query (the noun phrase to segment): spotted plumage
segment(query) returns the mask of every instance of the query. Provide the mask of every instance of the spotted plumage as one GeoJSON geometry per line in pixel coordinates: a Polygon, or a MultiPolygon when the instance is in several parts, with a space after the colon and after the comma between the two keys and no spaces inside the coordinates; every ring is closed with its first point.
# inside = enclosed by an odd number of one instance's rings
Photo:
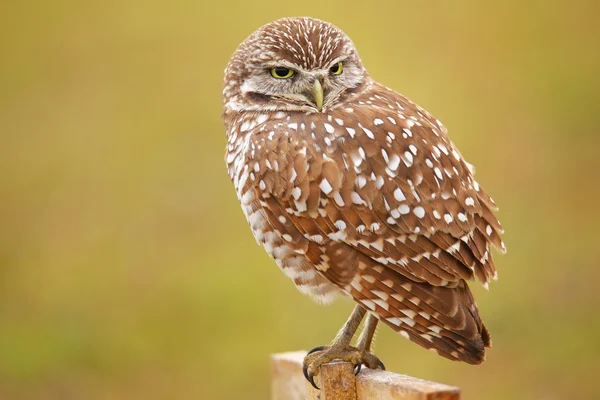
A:
{"type": "Polygon", "coordinates": [[[241,44],[226,69],[223,114],[228,137],[226,163],[244,212],[256,239],[300,290],[319,301],[327,302],[340,293],[350,297],[378,319],[408,339],[447,358],[475,364],[482,362],[491,340],[466,282],[476,278],[485,286],[497,275],[490,248],[506,249],[500,237],[502,229],[494,214],[495,204],[474,179],[474,171],[447,136],[446,128],[429,113],[405,97],[371,79],[364,68],[350,39],[332,24],[309,18],[288,18],[263,26],[241,44]],[[289,68],[294,73],[290,79],[275,79],[268,71],[275,67],[289,68]],[[331,71],[339,63],[343,63],[343,73],[333,75],[331,71]]]}

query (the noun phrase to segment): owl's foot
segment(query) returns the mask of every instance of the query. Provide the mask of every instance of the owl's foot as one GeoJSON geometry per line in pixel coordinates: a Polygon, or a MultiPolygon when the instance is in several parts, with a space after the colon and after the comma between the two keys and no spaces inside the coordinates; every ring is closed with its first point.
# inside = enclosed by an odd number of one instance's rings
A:
{"type": "Polygon", "coordinates": [[[303,362],[303,370],[305,378],[317,389],[319,389],[314,381],[314,377],[318,375],[320,366],[333,360],[338,359],[349,362],[353,364],[355,375],[361,371],[362,364],[372,369],[380,368],[385,369],[384,365],[370,350],[371,345],[378,321],[374,315],[369,314],[355,347],[350,345],[351,340],[366,313],[365,309],[357,305],[351,315],[330,345],[326,346],[318,346],[309,351],[303,362]]]}
{"type": "Polygon", "coordinates": [[[348,345],[337,345],[335,343],[329,346],[318,346],[309,351],[304,359],[303,366],[304,377],[317,389],[319,388],[314,381],[314,377],[318,375],[320,366],[333,360],[337,359],[349,362],[354,365],[354,371],[355,375],[359,373],[363,365],[371,369],[381,368],[385,370],[384,364],[372,353],[365,349],[361,349],[348,345]]]}

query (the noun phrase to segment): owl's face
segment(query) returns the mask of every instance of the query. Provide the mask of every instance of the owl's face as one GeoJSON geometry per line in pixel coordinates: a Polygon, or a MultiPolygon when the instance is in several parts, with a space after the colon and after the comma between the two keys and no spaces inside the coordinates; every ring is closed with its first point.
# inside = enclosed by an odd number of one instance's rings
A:
{"type": "Polygon", "coordinates": [[[224,96],[225,114],[229,111],[287,111],[320,112],[331,108],[360,89],[368,77],[352,42],[343,32],[336,27],[323,21],[307,18],[285,18],[266,25],[256,31],[241,44],[234,54],[225,72],[225,83],[224,96]]]}

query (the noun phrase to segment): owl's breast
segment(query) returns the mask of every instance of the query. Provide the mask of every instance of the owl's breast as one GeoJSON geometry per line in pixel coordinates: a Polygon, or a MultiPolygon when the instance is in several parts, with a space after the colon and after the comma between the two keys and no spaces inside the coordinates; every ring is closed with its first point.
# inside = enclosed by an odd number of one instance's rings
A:
{"type": "Polygon", "coordinates": [[[318,272],[315,265],[306,255],[306,240],[294,227],[285,215],[286,210],[279,207],[279,201],[283,204],[289,201],[296,203],[301,210],[306,210],[309,191],[311,160],[307,142],[301,135],[292,135],[294,128],[301,128],[299,123],[271,120],[267,123],[258,123],[264,119],[258,116],[250,123],[242,123],[231,125],[237,131],[229,133],[229,141],[226,153],[226,159],[229,175],[233,183],[243,211],[256,240],[276,262],[285,275],[292,279],[298,290],[319,302],[330,302],[339,290],[318,272]]]}

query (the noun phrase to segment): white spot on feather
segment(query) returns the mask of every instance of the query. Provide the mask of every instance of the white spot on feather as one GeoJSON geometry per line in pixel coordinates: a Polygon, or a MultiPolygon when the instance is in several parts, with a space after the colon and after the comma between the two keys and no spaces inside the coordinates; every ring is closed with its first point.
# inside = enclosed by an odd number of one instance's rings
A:
{"type": "Polygon", "coordinates": [[[413,154],[412,154],[408,151],[404,153],[404,160],[407,167],[411,167],[413,163],[413,154]]]}
{"type": "Polygon", "coordinates": [[[373,133],[368,129],[359,125],[364,132],[370,139],[374,139],[375,137],[373,133]]]}
{"type": "Polygon", "coordinates": [[[390,169],[395,171],[398,167],[400,162],[400,158],[398,155],[394,154],[391,154],[393,155],[389,158],[388,165],[388,166],[390,169]]]}
{"type": "Polygon", "coordinates": [[[425,210],[422,206],[418,206],[414,208],[413,213],[419,218],[423,218],[425,215],[425,210]]]}
{"type": "Polygon", "coordinates": [[[334,224],[339,230],[343,230],[346,229],[346,223],[342,220],[337,220],[334,224]]]}
{"type": "Polygon", "coordinates": [[[322,191],[327,195],[333,190],[332,186],[331,185],[326,178],[323,178],[319,186],[322,191]]]}
{"type": "Polygon", "coordinates": [[[406,199],[405,195],[404,194],[400,188],[396,188],[394,192],[394,198],[398,201],[405,201],[406,199]]]}
{"type": "Polygon", "coordinates": [[[375,304],[373,301],[364,299],[366,300],[362,300],[362,304],[366,307],[373,311],[376,309],[375,304]]]}
{"type": "Polygon", "coordinates": [[[387,311],[389,311],[389,304],[386,302],[380,299],[373,299],[373,303],[374,302],[382,308],[386,310],[387,311]]]}
{"type": "Polygon", "coordinates": [[[339,192],[335,192],[333,196],[334,200],[338,206],[342,207],[346,204],[345,203],[339,192]]]}
{"type": "Polygon", "coordinates": [[[401,204],[398,208],[398,212],[401,214],[405,215],[409,213],[410,211],[410,207],[406,204],[401,204]]]}

